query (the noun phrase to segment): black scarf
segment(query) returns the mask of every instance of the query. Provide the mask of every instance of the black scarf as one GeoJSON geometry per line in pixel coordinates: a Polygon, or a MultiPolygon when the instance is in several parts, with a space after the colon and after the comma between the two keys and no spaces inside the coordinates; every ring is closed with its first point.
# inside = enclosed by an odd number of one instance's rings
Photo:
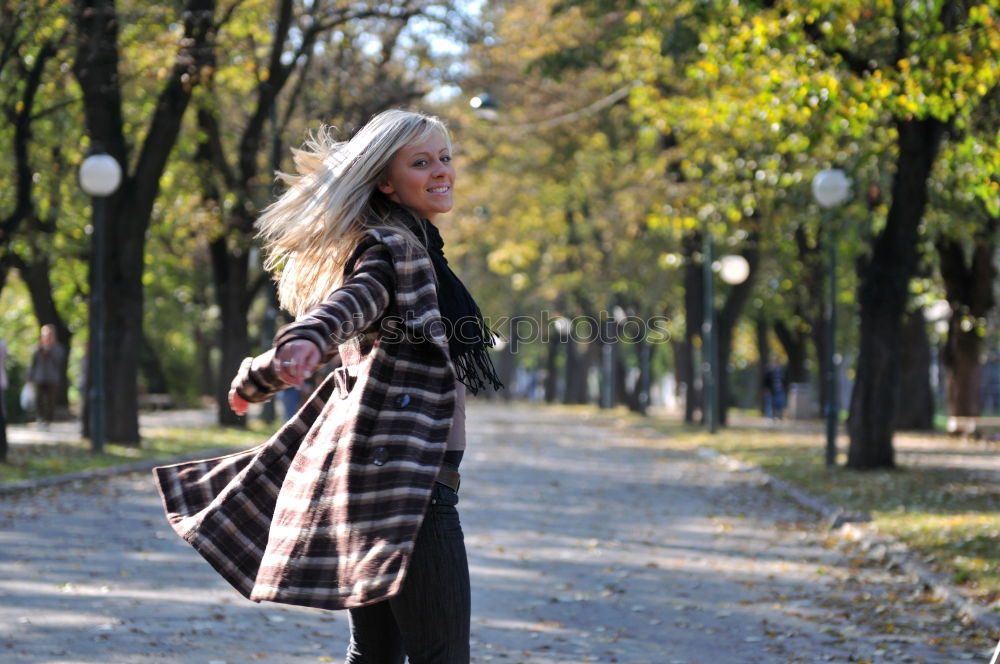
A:
{"type": "Polygon", "coordinates": [[[477,304],[464,284],[449,266],[443,252],[444,242],[438,229],[428,220],[422,219],[416,234],[425,244],[433,265],[437,281],[437,292],[439,307],[449,341],[449,350],[456,372],[457,379],[474,395],[489,384],[495,391],[503,387],[487,350],[494,345],[494,334],[487,326],[477,304]]]}

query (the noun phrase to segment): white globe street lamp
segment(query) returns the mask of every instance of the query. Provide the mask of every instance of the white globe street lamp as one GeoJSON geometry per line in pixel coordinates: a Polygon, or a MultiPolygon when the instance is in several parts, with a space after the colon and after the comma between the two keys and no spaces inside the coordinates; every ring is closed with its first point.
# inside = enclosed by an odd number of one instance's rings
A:
{"type": "Polygon", "coordinates": [[[475,114],[481,118],[488,121],[493,122],[499,118],[498,105],[494,98],[489,93],[480,93],[470,99],[469,104],[475,114]]]}
{"type": "Polygon", "coordinates": [[[105,197],[114,193],[120,185],[122,174],[121,168],[116,159],[109,154],[102,153],[89,156],[82,163],[79,170],[79,182],[82,190],[90,196],[99,197],[105,197]]]}
{"type": "Polygon", "coordinates": [[[826,466],[834,466],[836,462],[836,440],[839,410],[837,394],[837,375],[835,346],[836,342],[836,300],[837,296],[836,275],[836,251],[837,235],[834,220],[833,209],[846,201],[849,197],[851,182],[841,169],[825,169],[816,174],[812,181],[812,193],[817,203],[828,212],[824,216],[827,239],[829,282],[829,292],[825,315],[827,330],[826,371],[826,402],[825,406],[826,424],[826,466]]]}
{"type": "Polygon", "coordinates": [[[812,194],[819,205],[825,208],[832,208],[846,201],[850,190],[850,181],[841,169],[826,169],[816,174],[812,181],[812,194]]]}
{"type": "Polygon", "coordinates": [[[736,285],[742,283],[748,278],[750,271],[750,267],[748,262],[743,256],[734,254],[721,257],[717,262],[719,275],[724,282],[731,285],[736,285]]]}
{"type": "Polygon", "coordinates": [[[88,156],[79,168],[79,183],[83,191],[92,197],[92,218],[93,222],[92,245],[93,289],[90,308],[89,399],[90,431],[91,447],[96,453],[103,450],[105,434],[105,399],[104,380],[106,316],[105,309],[105,289],[106,231],[107,197],[116,192],[122,180],[122,170],[116,159],[109,154],[99,153],[88,156]]]}

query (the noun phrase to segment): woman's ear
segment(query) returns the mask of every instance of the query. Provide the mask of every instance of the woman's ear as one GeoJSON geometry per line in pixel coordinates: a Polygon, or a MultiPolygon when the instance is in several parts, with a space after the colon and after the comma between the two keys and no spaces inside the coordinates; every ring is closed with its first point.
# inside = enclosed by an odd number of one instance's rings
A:
{"type": "Polygon", "coordinates": [[[380,191],[384,194],[388,196],[394,193],[394,188],[388,179],[384,179],[379,182],[377,186],[380,191]]]}

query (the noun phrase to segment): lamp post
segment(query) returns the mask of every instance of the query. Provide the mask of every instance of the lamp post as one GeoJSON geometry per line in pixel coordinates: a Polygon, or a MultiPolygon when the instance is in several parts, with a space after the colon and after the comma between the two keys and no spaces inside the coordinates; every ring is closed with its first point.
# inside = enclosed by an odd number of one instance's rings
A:
{"type": "Polygon", "coordinates": [[[615,343],[617,339],[617,326],[624,317],[624,311],[614,304],[609,302],[607,315],[599,323],[603,328],[601,335],[601,366],[600,407],[608,409],[613,408],[616,402],[615,379],[615,343]]]}
{"type": "Polygon", "coordinates": [[[105,153],[95,153],[85,159],[79,168],[79,183],[82,190],[92,197],[92,212],[93,230],[92,234],[93,278],[90,312],[89,395],[90,435],[92,451],[99,452],[103,450],[105,434],[105,412],[104,369],[106,312],[105,307],[106,218],[107,210],[107,198],[118,189],[122,176],[121,168],[115,158],[105,153]]]}
{"type": "Polygon", "coordinates": [[[837,394],[837,373],[835,365],[836,321],[836,249],[837,231],[833,212],[834,208],[847,200],[850,188],[850,181],[841,169],[826,169],[816,174],[812,181],[812,193],[818,204],[825,210],[824,221],[827,236],[829,293],[824,317],[827,331],[826,373],[825,377],[826,391],[826,402],[824,406],[826,422],[826,437],[825,462],[827,466],[834,466],[836,462],[836,442],[839,408],[837,394]]]}

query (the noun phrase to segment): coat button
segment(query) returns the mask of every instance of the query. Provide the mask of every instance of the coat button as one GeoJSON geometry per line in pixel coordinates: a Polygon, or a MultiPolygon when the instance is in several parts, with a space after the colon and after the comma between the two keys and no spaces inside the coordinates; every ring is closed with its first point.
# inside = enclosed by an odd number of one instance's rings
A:
{"type": "Polygon", "coordinates": [[[404,408],[408,406],[411,402],[411,398],[409,394],[404,394],[397,395],[396,401],[396,405],[400,408],[404,408]]]}
{"type": "Polygon", "coordinates": [[[381,466],[385,464],[389,456],[388,451],[385,447],[378,447],[373,451],[372,458],[372,463],[377,466],[381,466]]]}

